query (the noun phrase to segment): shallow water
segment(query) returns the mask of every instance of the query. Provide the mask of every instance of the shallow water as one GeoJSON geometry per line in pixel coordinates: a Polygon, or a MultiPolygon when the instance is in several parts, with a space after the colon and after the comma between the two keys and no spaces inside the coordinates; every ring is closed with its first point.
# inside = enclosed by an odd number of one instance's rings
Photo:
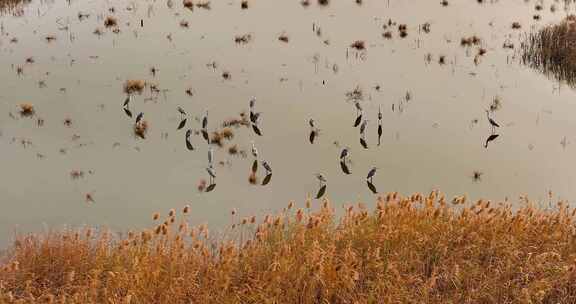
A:
{"type": "Polygon", "coordinates": [[[231,222],[229,210],[236,209],[241,216],[279,211],[292,199],[300,206],[308,195],[315,195],[319,184],[313,174],[321,172],[327,179],[327,195],[336,207],[358,200],[372,204],[375,198],[364,180],[371,166],[380,168],[373,181],[380,193],[396,190],[405,194],[439,188],[449,196],[466,194],[471,198],[518,201],[522,194],[547,205],[550,190],[554,199],[576,200],[573,154],[576,105],[574,91],[520,64],[518,50],[522,34],[572,13],[575,7],[558,4],[555,14],[549,8],[553,1],[544,1],[544,11],[535,12],[534,3],[516,0],[479,4],[474,1],[453,1],[445,8],[436,1],[366,1],[360,6],[353,1],[332,1],[328,7],[319,7],[314,0],[307,9],[294,0],[250,1],[250,9],[240,10],[240,1],[212,1],[210,10],[199,8],[189,11],[177,0],[170,9],[165,1],[35,1],[23,7],[19,17],[8,13],[1,17],[0,60],[0,133],[1,169],[0,174],[0,244],[6,244],[15,231],[24,232],[73,225],[104,225],[117,230],[149,226],[152,213],[191,204],[193,223],[209,223],[216,231],[231,222]],[[233,141],[248,153],[248,158],[227,155],[227,148],[214,148],[217,162],[217,188],[208,194],[197,191],[199,180],[207,178],[207,145],[200,136],[192,136],[195,152],[186,150],[183,130],[175,130],[181,118],[176,109],[179,105],[189,113],[187,128],[200,129],[199,117],[209,109],[209,128],[214,131],[226,119],[248,109],[249,98],[256,97],[263,137],[258,137],[248,128],[236,129],[233,141]],[[142,112],[151,126],[146,139],[135,138],[132,129],[133,120],[124,115],[122,85],[126,79],[143,79],[160,87],[156,97],[147,90],[132,100],[130,108],[134,114],[142,112]],[[275,172],[269,186],[249,185],[250,141],[254,139],[262,160],[268,161],[275,172]],[[346,100],[346,93],[359,86],[365,95],[362,104],[369,120],[367,133],[368,149],[361,148],[358,128],[352,128],[356,113],[353,103],[346,100]],[[491,115],[500,125],[498,138],[483,148],[491,130],[484,111],[498,95],[503,106],[491,115]],[[394,25],[392,40],[382,38],[383,26],[390,19],[408,25],[408,37],[401,39],[394,25]],[[342,174],[338,160],[341,151],[334,143],[351,147],[351,175],[342,174]],[[460,38],[475,35],[483,39],[481,45],[488,52],[475,64],[474,58],[480,46],[460,47],[460,38]],[[313,117],[321,131],[313,146],[308,141],[308,119],[313,117]],[[37,115],[31,118],[19,117],[19,103],[33,103],[37,115]],[[118,17],[120,34],[103,27],[105,16],[118,17]],[[381,146],[377,147],[377,114],[380,106],[384,115],[381,146]],[[357,39],[366,41],[366,51],[354,51],[348,46],[357,39]],[[233,37],[249,33],[253,40],[246,44],[236,44],[233,37]],[[419,25],[430,22],[431,33],[419,32],[419,25]],[[73,169],[86,172],[83,178],[71,179],[73,169]],[[481,181],[473,181],[473,171],[482,171],[481,181]],[[505,41],[513,42],[517,49],[503,49],[505,41]],[[520,30],[510,29],[514,20],[523,24],[520,30]],[[283,32],[290,38],[287,44],[277,39],[283,32]],[[446,65],[438,65],[439,55],[446,55],[446,65]],[[92,34],[96,28],[102,28],[103,36],[92,34]],[[222,72],[230,72],[231,79],[223,80],[222,72]],[[149,72],[152,66],[159,69],[155,77],[149,72]],[[183,19],[190,23],[187,29],[179,25],[183,19]],[[78,12],[91,15],[79,21],[78,12]],[[55,41],[45,42],[48,35],[57,36],[55,41]],[[67,117],[73,122],[69,128],[63,124],[67,117]],[[531,18],[537,13],[543,17],[539,22],[531,18]],[[95,202],[85,202],[89,192],[95,202]],[[321,38],[312,30],[321,27],[321,38]],[[44,126],[37,126],[38,117],[44,120],[44,126]],[[27,57],[33,57],[35,63],[25,63],[27,57]],[[17,66],[23,67],[23,75],[18,75],[17,66]],[[184,93],[190,87],[194,96],[184,93]],[[216,61],[216,69],[207,65],[216,61]]]}

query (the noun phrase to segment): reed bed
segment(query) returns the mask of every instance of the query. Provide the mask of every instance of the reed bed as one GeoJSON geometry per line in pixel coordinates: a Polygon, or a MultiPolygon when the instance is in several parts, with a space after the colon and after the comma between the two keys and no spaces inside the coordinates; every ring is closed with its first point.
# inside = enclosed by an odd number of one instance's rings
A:
{"type": "Polygon", "coordinates": [[[576,86],[576,48],[573,47],[576,45],[576,15],[568,15],[561,23],[546,26],[538,31],[528,34],[521,45],[521,51],[523,63],[558,81],[563,81],[573,87],[576,86]]]}
{"type": "Polygon", "coordinates": [[[193,208],[187,206],[180,212],[171,209],[165,218],[155,213],[152,228],[118,237],[107,231],[73,230],[35,235],[19,236],[1,260],[0,275],[0,303],[30,303],[43,301],[47,303],[576,303],[576,241],[574,227],[574,210],[562,202],[548,209],[536,208],[526,201],[516,210],[507,203],[497,204],[482,200],[468,204],[464,196],[447,201],[441,193],[434,191],[428,195],[415,194],[404,198],[394,192],[378,198],[373,212],[361,204],[345,207],[342,216],[337,217],[328,200],[318,203],[308,200],[300,210],[291,203],[279,214],[266,216],[260,223],[253,217],[240,217],[234,210],[232,230],[226,239],[210,238],[207,225],[191,226],[185,220],[193,208]]]}
{"type": "Polygon", "coordinates": [[[16,12],[24,6],[32,2],[30,1],[32,0],[0,0],[0,15],[8,14],[12,14],[16,12]]]}

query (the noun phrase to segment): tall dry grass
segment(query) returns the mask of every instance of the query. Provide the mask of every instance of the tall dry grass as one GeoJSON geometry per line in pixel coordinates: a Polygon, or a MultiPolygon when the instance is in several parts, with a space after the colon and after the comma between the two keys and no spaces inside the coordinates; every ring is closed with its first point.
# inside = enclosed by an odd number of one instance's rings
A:
{"type": "Polygon", "coordinates": [[[533,32],[527,35],[521,46],[522,59],[523,63],[536,69],[548,76],[560,81],[565,82],[574,88],[576,85],[576,15],[569,15],[564,20],[559,23],[546,26],[536,32],[533,32]]]}
{"type": "Polygon", "coordinates": [[[155,213],[156,226],[151,229],[129,233],[125,238],[114,238],[110,232],[95,233],[90,229],[19,237],[4,258],[0,274],[0,303],[30,303],[43,301],[47,303],[576,303],[576,246],[574,228],[574,211],[561,202],[552,210],[543,210],[526,205],[515,211],[506,203],[498,204],[482,201],[470,204],[462,197],[447,203],[441,193],[433,192],[427,196],[418,194],[403,198],[395,193],[379,198],[373,212],[360,205],[347,207],[338,222],[328,201],[317,208],[305,207],[296,211],[293,202],[281,213],[256,222],[255,218],[240,218],[233,211],[236,239],[210,241],[207,226],[191,227],[186,222],[186,213],[191,211],[189,207],[181,212],[171,210],[164,220],[155,213]]]}
{"type": "Polygon", "coordinates": [[[14,14],[14,13],[18,15],[22,14],[17,11],[21,10],[24,5],[31,3],[31,0],[0,0],[0,15],[9,14],[14,14]]]}

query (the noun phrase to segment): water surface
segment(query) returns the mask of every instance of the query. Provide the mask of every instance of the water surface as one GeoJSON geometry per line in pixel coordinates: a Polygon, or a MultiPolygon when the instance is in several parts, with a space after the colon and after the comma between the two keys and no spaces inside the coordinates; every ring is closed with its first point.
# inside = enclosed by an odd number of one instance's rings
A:
{"type": "Polygon", "coordinates": [[[575,91],[519,64],[518,46],[524,33],[558,20],[575,10],[572,6],[544,0],[544,10],[536,11],[533,2],[513,0],[479,4],[474,1],[451,1],[446,8],[436,1],[362,1],[334,1],[322,8],[312,1],[306,9],[297,1],[274,0],[249,2],[249,9],[241,10],[239,1],[212,1],[210,10],[195,7],[191,12],[179,2],[153,1],[34,1],[0,17],[2,34],[0,40],[0,147],[2,163],[0,174],[0,243],[5,244],[14,231],[35,231],[65,225],[105,225],[119,230],[150,225],[151,213],[191,205],[193,223],[207,223],[217,229],[231,222],[229,210],[236,209],[241,216],[276,212],[293,199],[299,205],[319,188],[314,174],[321,172],[327,179],[327,195],[336,207],[358,201],[373,203],[375,196],[366,186],[365,177],[372,166],[380,168],[373,181],[379,192],[397,191],[407,194],[440,189],[449,196],[463,194],[473,198],[517,201],[523,194],[546,205],[549,190],[554,197],[571,201],[576,198],[573,145],[576,128],[575,91]],[[190,139],[197,150],[189,152],[184,145],[184,130],[175,130],[181,118],[176,109],[179,105],[189,113],[188,127],[199,130],[198,118],[209,109],[209,129],[216,130],[224,120],[247,110],[251,96],[257,99],[256,107],[262,113],[260,138],[247,128],[235,129],[235,138],[216,153],[217,187],[212,193],[201,193],[196,189],[200,180],[207,179],[207,145],[199,135],[190,139]],[[142,111],[150,126],[146,140],[133,136],[133,120],[124,115],[122,85],[126,79],[141,79],[158,86],[160,92],[154,95],[148,90],[132,100],[130,109],[136,114],[142,111]],[[269,186],[255,186],[248,183],[251,139],[255,141],[262,160],[268,161],[275,172],[269,186]],[[361,148],[358,128],[352,127],[357,112],[345,94],[358,87],[363,91],[362,105],[368,118],[367,149],[361,148]],[[502,126],[495,131],[501,136],[484,148],[491,131],[484,112],[497,96],[502,106],[491,115],[502,126]],[[351,175],[342,174],[338,161],[341,149],[334,144],[351,147],[351,175]],[[312,146],[308,141],[308,119],[314,118],[321,133],[312,146]],[[31,119],[19,117],[19,104],[32,103],[36,113],[31,119]],[[461,47],[460,39],[474,35],[483,39],[479,46],[461,47]],[[227,146],[234,143],[249,154],[246,158],[228,155],[227,146]],[[106,16],[117,17],[119,34],[103,26],[106,16]],[[383,115],[381,146],[377,146],[377,114],[380,107],[383,115]],[[357,51],[348,47],[356,40],[366,41],[366,50],[357,51]],[[235,43],[234,36],[250,34],[253,40],[245,44],[235,43]],[[397,24],[406,24],[408,36],[400,39],[397,24]],[[73,169],[85,172],[83,178],[71,179],[73,169]],[[426,34],[419,26],[429,22],[431,32],[426,34]],[[515,20],[523,26],[517,31],[510,27],[515,20]],[[474,62],[480,47],[488,51],[474,62]],[[503,43],[514,43],[515,49],[503,49],[503,43]],[[480,181],[472,178],[474,171],[482,172],[480,181]],[[287,43],[277,40],[283,34],[290,38],[287,43]],[[398,23],[385,31],[389,19],[398,23]],[[389,29],[393,39],[381,37],[389,29]],[[438,64],[439,56],[445,56],[445,65],[438,64]],[[149,71],[152,67],[159,69],[154,77],[149,71]],[[92,195],[94,202],[86,202],[86,194],[92,195]],[[549,10],[553,2],[558,8],[554,13],[549,10]],[[46,36],[54,36],[56,40],[47,43],[46,36]],[[80,21],[78,13],[90,15],[80,21]],[[43,126],[36,125],[39,118],[44,120],[43,126]],[[92,33],[99,27],[103,35],[92,33]],[[179,25],[185,19],[188,29],[179,25]],[[225,81],[224,71],[232,77],[225,81]],[[532,20],[538,13],[542,20],[532,20]],[[321,36],[314,32],[320,26],[321,36]]]}

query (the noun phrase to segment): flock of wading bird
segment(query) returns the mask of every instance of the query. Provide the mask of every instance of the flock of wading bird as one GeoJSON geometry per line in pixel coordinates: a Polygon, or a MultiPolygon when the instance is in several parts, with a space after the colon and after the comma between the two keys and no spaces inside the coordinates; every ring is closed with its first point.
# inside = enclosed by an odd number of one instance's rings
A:
{"type": "MultiPolygon", "coordinates": [[[[208,127],[208,111],[207,109],[200,120],[201,127],[198,133],[202,135],[208,146],[208,155],[207,159],[208,163],[205,169],[209,177],[209,183],[204,192],[210,192],[214,190],[216,186],[216,170],[214,164],[214,152],[211,143],[208,127]]],[[[369,149],[366,137],[366,133],[369,119],[367,119],[362,106],[358,100],[354,100],[354,104],[356,111],[356,117],[353,124],[353,128],[359,128],[359,139],[361,146],[365,149],[369,149]]],[[[271,182],[272,176],[272,168],[269,163],[259,157],[259,153],[253,139],[251,142],[251,154],[254,159],[251,168],[251,179],[256,173],[260,164],[265,169],[266,175],[261,183],[264,187],[271,182]]],[[[262,113],[256,111],[256,98],[251,98],[249,102],[249,125],[253,131],[258,136],[262,136],[261,126],[259,122],[262,113]]],[[[350,148],[346,146],[341,148],[339,158],[340,168],[345,175],[351,175],[352,173],[348,165],[350,162],[350,148]]],[[[494,120],[490,116],[490,111],[486,110],[487,119],[491,127],[491,132],[484,144],[485,148],[500,135],[494,131],[501,126],[494,120]]],[[[143,138],[147,128],[147,123],[143,119],[144,113],[140,112],[135,118],[134,127],[135,134],[143,138]]],[[[319,188],[315,197],[319,199],[325,195],[327,188],[327,179],[323,173],[316,173],[315,176],[319,183],[319,188]]],[[[368,172],[366,176],[366,181],[368,189],[374,194],[379,193],[373,182],[374,177],[378,171],[378,167],[372,167],[368,172]]],[[[309,141],[313,145],[320,131],[314,119],[310,118],[308,122],[310,128],[309,141]]],[[[130,107],[130,103],[133,96],[131,89],[125,89],[127,96],[123,104],[123,109],[127,116],[131,118],[133,117],[130,107]]],[[[176,130],[181,130],[186,127],[188,120],[188,113],[181,107],[177,107],[180,117],[180,121],[176,130]]],[[[378,145],[381,146],[381,138],[383,133],[382,120],[383,116],[380,106],[377,115],[378,127],[377,125],[378,145]]],[[[194,132],[192,128],[188,128],[185,133],[185,143],[186,147],[190,152],[195,150],[190,138],[194,132]]]]}

